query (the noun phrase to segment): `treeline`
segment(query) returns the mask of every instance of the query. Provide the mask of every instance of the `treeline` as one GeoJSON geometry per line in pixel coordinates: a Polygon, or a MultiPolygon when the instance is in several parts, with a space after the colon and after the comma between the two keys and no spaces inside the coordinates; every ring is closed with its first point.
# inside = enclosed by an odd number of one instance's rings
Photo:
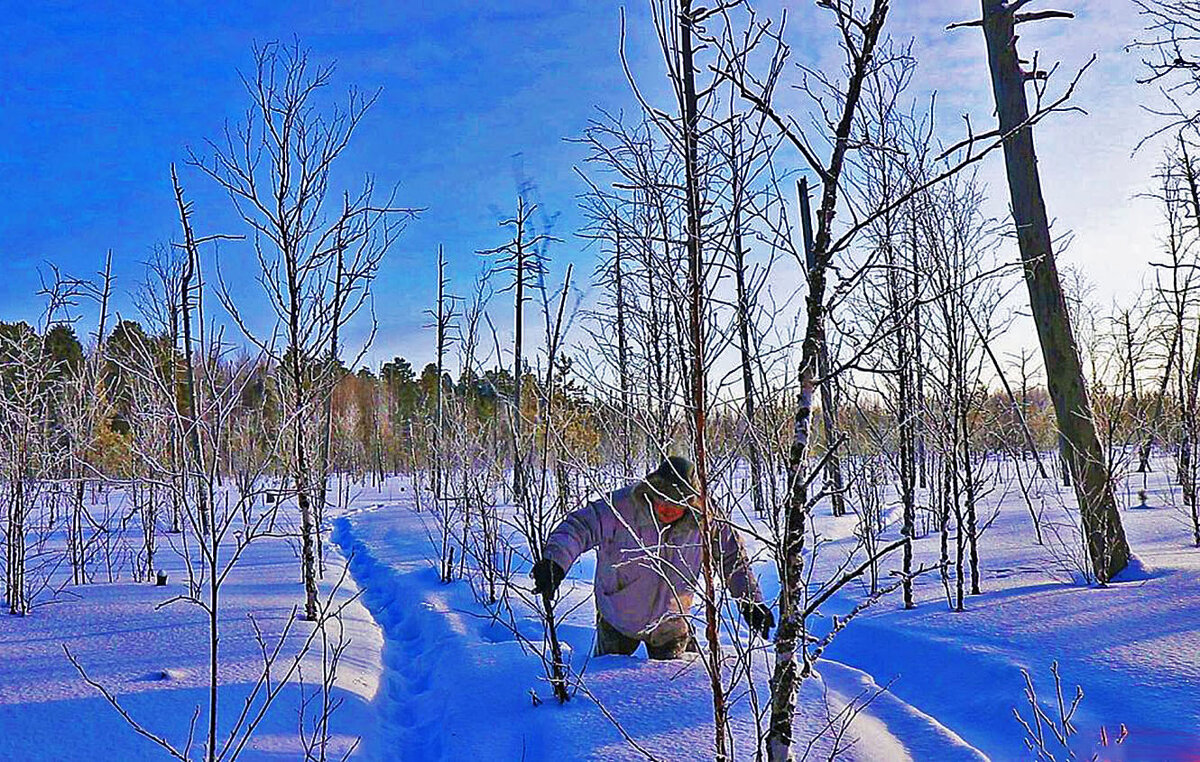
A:
{"type": "MultiPolygon", "coordinates": [[[[103,372],[91,393],[102,411],[98,433],[84,455],[89,472],[95,478],[130,479],[137,475],[131,410],[136,405],[129,369],[142,357],[157,357],[165,377],[174,372],[181,404],[189,394],[181,374],[182,358],[167,336],[153,336],[136,320],[121,320],[99,347],[86,350],[71,323],[57,323],[41,334],[26,322],[0,323],[0,378],[8,412],[25,389],[20,369],[32,361],[44,367],[41,417],[52,478],[70,477],[70,437],[63,389],[83,381],[85,365],[96,358],[103,372]]],[[[332,470],[383,480],[387,475],[428,470],[439,383],[436,363],[427,363],[418,374],[408,359],[396,357],[373,370],[365,367],[353,373],[338,361],[332,397],[333,431],[332,470]]],[[[970,396],[972,445],[978,452],[1023,453],[1031,440],[1041,454],[1059,447],[1054,411],[1042,385],[1019,386],[1012,393],[979,385],[970,396]]],[[[1095,408],[1102,412],[1107,441],[1116,446],[1135,446],[1150,440],[1177,450],[1187,407],[1172,385],[1161,395],[1095,386],[1092,391],[1095,408]]],[[[650,466],[659,454],[637,447],[637,439],[623,441],[619,407],[604,388],[592,388],[574,374],[569,357],[560,364],[556,405],[574,414],[581,456],[598,464],[633,446],[637,464],[650,466]]],[[[505,450],[506,412],[513,403],[514,377],[509,368],[497,367],[480,372],[443,373],[440,379],[444,399],[453,400],[454,415],[442,424],[447,427],[467,426],[486,433],[499,452],[505,450]]],[[[277,364],[261,359],[251,372],[226,431],[231,437],[250,420],[266,424],[241,446],[260,447],[273,438],[285,414],[277,364]]],[[[880,397],[868,395],[838,409],[836,431],[845,432],[844,452],[850,456],[895,451],[897,423],[880,397]]],[[[711,427],[720,449],[737,448],[745,443],[743,400],[715,401],[711,427]]],[[[541,392],[538,375],[529,370],[523,380],[522,417],[535,421],[541,392]]],[[[242,371],[244,357],[205,366],[230,377],[242,371]]],[[[786,399],[760,403],[777,411],[769,417],[786,421],[792,412],[786,399]]],[[[683,409],[668,416],[667,431],[686,431],[683,409]]],[[[224,478],[237,479],[236,459],[222,463],[219,470],[224,478]]],[[[815,454],[824,453],[828,440],[822,428],[815,442],[815,454]]],[[[313,379],[322,373],[314,365],[307,373],[313,379]]],[[[280,460],[277,475],[284,475],[287,463],[280,460]]],[[[787,432],[780,430],[776,443],[783,444],[787,432]]]]}

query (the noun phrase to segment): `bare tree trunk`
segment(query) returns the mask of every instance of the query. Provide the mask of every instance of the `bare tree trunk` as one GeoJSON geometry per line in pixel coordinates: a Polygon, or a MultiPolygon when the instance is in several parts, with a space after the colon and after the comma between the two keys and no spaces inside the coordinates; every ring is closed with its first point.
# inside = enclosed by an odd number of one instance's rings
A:
{"type": "Polygon", "coordinates": [[[86,581],[83,532],[83,521],[85,486],[83,476],[77,476],[76,481],[71,515],[69,521],[69,544],[71,549],[72,579],[74,585],[82,585],[86,581]]]}
{"type": "MultiPolygon", "coordinates": [[[[554,327],[548,334],[549,339],[546,384],[546,429],[543,445],[543,476],[551,445],[554,409],[555,381],[554,367],[560,344],[563,318],[573,267],[568,265],[554,327]]],[[[555,696],[561,704],[568,701],[570,696],[567,686],[567,669],[557,631],[555,608],[551,597],[548,593],[543,598],[543,602],[547,624],[546,630],[551,649],[551,680],[555,696]]],[[[564,486],[564,475],[559,472],[559,483],[560,491],[564,486]]],[[[538,546],[537,558],[541,559],[544,546],[538,546]]],[[[556,470],[562,467],[562,459],[556,458],[556,470]]],[[[564,502],[563,507],[565,512],[565,496],[559,495],[564,502]]]]}
{"type": "Polygon", "coordinates": [[[615,250],[614,271],[614,281],[616,301],[616,324],[618,348],[617,358],[620,400],[620,411],[622,422],[621,460],[625,476],[629,477],[633,472],[632,456],[633,450],[629,375],[628,370],[628,350],[624,280],[624,266],[621,233],[619,221],[614,222],[614,246],[615,250]]]}
{"type": "Polygon", "coordinates": [[[146,580],[153,583],[155,575],[154,564],[156,545],[157,504],[155,492],[155,485],[153,481],[148,481],[148,498],[141,510],[141,518],[143,531],[144,547],[146,556],[145,563],[146,580]]]}
{"type": "Polygon", "coordinates": [[[186,262],[180,281],[180,310],[182,322],[184,366],[186,395],[183,416],[196,474],[196,486],[201,533],[208,533],[211,522],[210,507],[207,490],[204,486],[204,459],[200,441],[196,400],[197,387],[194,364],[191,312],[192,308],[192,281],[196,274],[199,266],[197,245],[190,223],[190,203],[184,201],[183,190],[178,181],[174,164],[171,164],[171,173],[175,196],[185,239],[186,262]]]}
{"type": "Polygon", "coordinates": [[[799,391],[787,464],[787,486],[780,574],[780,623],[775,636],[776,659],[772,679],[772,696],[767,745],[769,762],[784,762],[792,757],[794,714],[799,677],[809,669],[804,612],[805,593],[804,557],[808,512],[808,482],[806,462],[810,436],[813,396],[819,375],[819,359],[824,341],[824,301],[827,270],[830,264],[832,236],[831,224],[838,204],[839,183],[856,111],[867,72],[866,62],[872,57],[887,15],[887,0],[876,0],[863,28],[861,47],[847,85],[841,116],[834,134],[833,148],[824,178],[806,300],[806,323],[799,374],[799,391]]]}
{"type": "Polygon", "coordinates": [[[1195,452],[1197,440],[1197,399],[1200,388],[1200,332],[1198,332],[1191,371],[1189,375],[1181,425],[1181,437],[1179,463],[1180,469],[1180,481],[1183,487],[1184,504],[1190,507],[1195,545],[1200,546],[1200,508],[1198,504],[1195,452]]]}
{"type": "Polygon", "coordinates": [[[915,455],[917,463],[918,484],[921,489],[926,489],[928,485],[927,472],[925,398],[925,381],[926,369],[923,356],[922,321],[921,308],[921,272],[916,239],[916,223],[914,219],[912,254],[912,291],[914,338],[913,359],[915,382],[915,414],[916,450],[915,455]]]}
{"type": "Polygon", "coordinates": [[[887,278],[890,306],[895,332],[897,395],[896,415],[898,432],[899,486],[902,505],[902,535],[907,541],[904,547],[902,563],[902,584],[903,602],[906,609],[914,608],[912,585],[913,542],[916,536],[915,515],[916,451],[915,422],[918,408],[913,399],[912,335],[915,331],[914,314],[902,304],[906,284],[902,282],[894,248],[890,239],[890,223],[885,223],[889,238],[883,242],[886,263],[888,268],[887,278]]]}
{"type": "MultiPolygon", "coordinates": [[[[436,372],[435,415],[431,454],[435,511],[442,516],[443,544],[441,577],[443,582],[450,582],[453,574],[453,549],[449,547],[450,525],[449,506],[444,487],[448,477],[443,472],[443,455],[444,415],[443,380],[447,324],[445,260],[443,248],[439,244],[438,255],[438,282],[436,324],[436,372]]],[[[465,544],[462,552],[465,556],[465,544]]]]}
{"type": "Polygon", "coordinates": [[[337,252],[328,366],[322,371],[329,375],[323,397],[321,436],[319,450],[318,477],[316,507],[316,550],[318,575],[323,577],[324,570],[323,555],[323,539],[321,531],[328,502],[333,426],[333,395],[339,380],[339,331],[342,320],[341,312],[343,303],[342,291],[345,262],[343,237],[339,229],[336,245],[337,252]]]}
{"type": "MultiPolygon", "coordinates": [[[[750,299],[745,280],[745,252],[743,244],[741,209],[743,202],[742,173],[737,161],[740,133],[731,128],[731,143],[733,198],[733,228],[734,244],[733,248],[736,289],[738,334],[742,378],[748,436],[748,455],[750,470],[752,504],[756,515],[764,516],[765,508],[762,480],[762,457],[757,439],[754,435],[757,416],[753,366],[753,350],[751,342],[752,319],[750,299]]],[[[731,109],[734,98],[731,92],[731,109]]]]}
{"type": "Polygon", "coordinates": [[[300,291],[299,261],[286,232],[279,248],[283,254],[286,277],[285,285],[288,310],[288,370],[292,386],[292,400],[291,411],[293,416],[292,457],[293,480],[301,516],[301,538],[302,574],[305,591],[304,619],[308,621],[316,621],[318,616],[318,597],[314,537],[316,531],[310,494],[308,453],[305,444],[308,417],[305,372],[301,362],[310,362],[311,358],[302,358],[303,349],[300,324],[303,295],[300,291]]]}
{"type": "Polygon", "coordinates": [[[17,446],[18,465],[11,482],[12,496],[9,509],[8,544],[7,595],[10,614],[20,616],[28,614],[28,603],[25,595],[26,535],[26,522],[28,481],[25,472],[27,467],[22,461],[29,457],[27,450],[29,443],[28,431],[22,431],[17,446]]]}
{"type": "MultiPolygon", "coordinates": [[[[670,415],[669,394],[669,371],[663,358],[671,352],[669,342],[664,352],[659,305],[659,295],[658,282],[655,276],[655,261],[651,247],[647,245],[645,267],[647,286],[648,319],[651,348],[650,364],[653,374],[652,386],[655,440],[652,447],[647,448],[646,458],[648,468],[656,466],[660,450],[666,443],[668,420],[670,415]]],[[[663,231],[663,263],[669,263],[669,230],[664,217],[662,221],[663,231]]]]}
{"type": "Polygon", "coordinates": [[[523,331],[523,310],[525,298],[526,255],[523,237],[526,214],[524,197],[518,197],[517,234],[515,241],[514,265],[515,271],[514,332],[514,394],[512,435],[513,439],[513,484],[514,502],[520,506],[526,490],[524,468],[524,458],[522,434],[522,421],[523,331]]]}
{"type": "Polygon", "coordinates": [[[976,492],[969,423],[969,389],[965,394],[961,411],[964,494],[967,520],[966,525],[971,581],[971,595],[980,595],[980,579],[978,545],[978,528],[976,504],[976,492]]]}
{"type": "MultiPolygon", "coordinates": [[[[1195,450],[1200,432],[1197,422],[1197,397],[1200,390],[1200,333],[1198,331],[1196,341],[1184,408],[1180,461],[1180,474],[1184,487],[1184,501],[1190,508],[1193,530],[1193,539],[1196,546],[1200,548],[1200,500],[1197,491],[1197,467],[1195,450]]],[[[1195,169],[1188,154],[1186,142],[1181,138],[1179,142],[1183,158],[1182,164],[1192,203],[1192,213],[1200,230],[1200,189],[1195,169]]]]}
{"type": "MultiPolygon", "coordinates": [[[[840,456],[836,449],[840,437],[837,427],[838,412],[832,383],[828,380],[830,375],[830,361],[823,320],[819,347],[817,374],[823,381],[820,386],[822,421],[826,446],[831,451],[826,460],[826,479],[834,517],[845,515],[845,493],[840,456]]],[[[811,216],[807,178],[801,178],[798,185],[800,213],[808,269],[810,273],[815,267],[815,253],[813,248],[811,216]]]]}
{"type": "Polygon", "coordinates": [[[936,486],[940,493],[940,504],[938,513],[939,525],[940,552],[939,559],[943,584],[947,589],[948,596],[949,572],[949,520],[950,506],[953,500],[951,476],[951,454],[947,445],[946,452],[941,455],[938,475],[940,479],[936,486]]]}
{"type": "Polygon", "coordinates": [[[686,195],[689,302],[689,323],[691,366],[689,377],[694,428],[695,461],[699,486],[702,573],[704,584],[704,607],[708,662],[714,721],[715,759],[719,762],[729,759],[727,732],[728,712],[724,689],[712,552],[714,533],[713,505],[708,499],[708,472],[706,430],[707,400],[704,333],[705,278],[701,238],[702,230],[698,152],[699,122],[693,51],[693,28],[691,0],[681,0],[679,8],[680,77],[682,86],[684,160],[686,195]]]}
{"type": "Polygon", "coordinates": [[[1033,315],[1043,353],[1049,391],[1055,407],[1058,424],[1068,446],[1066,455],[1072,471],[1091,565],[1098,580],[1106,582],[1126,566],[1130,556],[1102,448],[1095,430],[1087,389],[1055,263],[1046,209],[1041,190],[1025,92],[1026,74],[1022,71],[1015,45],[1015,4],[1000,0],[982,0],[983,26],[1001,132],[1005,134],[1004,151],[1012,207],[1033,315]]]}

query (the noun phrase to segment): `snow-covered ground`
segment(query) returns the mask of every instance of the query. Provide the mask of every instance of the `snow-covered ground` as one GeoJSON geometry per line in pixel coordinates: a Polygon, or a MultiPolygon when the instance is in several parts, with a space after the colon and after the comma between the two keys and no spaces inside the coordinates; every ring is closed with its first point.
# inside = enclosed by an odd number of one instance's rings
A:
{"type": "MultiPolygon", "coordinates": [[[[87,760],[120,762],[169,758],[160,748],[133,731],[95,690],[86,684],[63,652],[67,647],[91,678],[117,696],[124,707],[149,730],[183,750],[195,712],[208,701],[208,626],[206,616],[196,606],[180,602],[160,606],[183,592],[185,575],[181,557],[168,546],[179,536],[162,534],[158,565],[169,573],[166,587],[130,582],[127,567],[122,581],[67,588],[66,594],[23,617],[0,615],[0,760],[87,760]]],[[[222,588],[220,655],[220,729],[231,727],[261,672],[263,661],[250,618],[252,614],[269,646],[274,643],[303,597],[296,554],[288,541],[272,538],[253,543],[222,588]]],[[[343,702],[334,715],[334,748],[348,750],[361,729],[374,725],[381,672],[382,633],[361,603],[354,599],[343,612],[346,636],[354,641],[340,667],[336,697],[343,702]]],[[[285,689],[259,727],[242,759],[293,760],[304,758],[297,729],[302,692],[298,684],[285,689]]],[[[283,670],[310,626],[296,622],[276,667],[283,670]]],[[[322,590],[329,596],[346,564],[332,547],[322,590]]],[[[315,652],[301,665],[308,693],[320,679],[320,658],[315,652]]],[[[336,601],[347,602],[357,589],[348,577],[337,592],[336,601]]],[[[53,534],[50,546],[63,541],[60,533],[53,534]]]]}
{"type": "MultiPolygon", "coordinates": [[[[826,759],[834,743],[821,729],[849,700],[889,688],[860,712],[848,730],[843,758],[862,760],[1030,760],[1013,708],[1024,710],[1022,667],[1029,671],[1043,700],[1052,700],[1051,662],[1057,661],[1070,699],[1077,684],[1085,691],[1077,719],[1076,752],[1109,760],[1197,760],[1200,752],[1200,558],[1160,466],[1148,479],[1149,508],[1123,510],[1123,521],[1139,563],[1120,581],[1101,588],[1067,580],[1055,550],[1036,544],[1029,514],[1018,494],[993,492],[986,503],[1001,508],[980,542],[983,595],[967,597],[965,612],[949,611],[937,572],[919,579],[916,610],[904,611],[893,595],[857,618],[834,642],[815,677],[803,683],[797,717],[800,748],[817,736],[809,758],[826,759]],[[1100,747],[1102,728],[1112,743],[1124,725],[1128,733],[1122,744],[1100,747]]],[[[595,614],[590,601],[591,553],[573,567],[563,588],[569,614],[561,635],[591,697],[534,706],[530,690],[549,698],[539,662],[508,628],[494,623],[463,581],[439,583],[427,532],[430,515],[415,513],[405,481],[391,478],[381,490],[356,488],[349,509],[331,519],[327,585],[337,578],[339,558],[350,558],[351,587],[363,594],[348,610],[349,649],[342,670],[334,729],[344,739],[363,738],[353,758],[365,760],[643,760],[622,731],[660,760],[706,759],[712,728],[707,676],[695,661],[653,663],[643,656],[590,658],[595,614]]],[[[198,613],[178,606],[155,608],[177,591],[142,584],[122,583],[76,588],[78,598],[37,609],[27,618],[0,617],[0,759],[155,759],[153,746],[130,730],[78,675],[62,653],[65,642],[94,678],[111,688],[148,726],[182,740],[196,705],[203,702],[206,632],[198,613]]],[[[281,539],[257,544],[228,587],[222,649],[223,706],[234,713],[261,663],[246,613],[277,632],[301,596],[295,551],[281,539]]],[[[294,690],[265,722],[250,758],[299,759],[295,728],[298,699],[294,690]]],[[[818,562],[818,578],[853,544],[854,517],[834,519],[821,510],[814,523],[826,542],[818,562]]],[[[744,691],[736,696],[733,725],[738,759],[753,759],[752,705],[744,691]]],[[[822,608],[824,617],[845,612],[866,594],[854,583],[822,608]]],[[[536,618],[518,609],[516,628],[534,643],[542,638],[536,618]]],[[[1039,482],[1049,519],[1064,520],[1052,483],[1039,482]]],[[[939,541],[935,534],[917,542],[917,562],[936,561],[939,541]]],[[[762,559],[756,566],[768,597],[778,593],[773,566],[762,559]]],[[[766,686],[766,665],[760,657],[755,673],[760,692],[766,686]]],[[[179,562],[166,550],[175,586],[179,562]]],[[[1142,484],[1138,475],[1122,499],[1142,484]]]]}
{"type": "MultiPolygon", "coordinates": [[[[1075,724],[1079,731],[1075,748],[1083,759],[1097,753],[1106,760],[1200,760],[1200,550],[1192,545],[1191,526],[1168,487],[1165,461],[1146,477],[1147,507],[1122,510],[1122,521],[1137,559],[1118,581],[1101,588],[1066,581],[1055,559],[1062,554],[1036,544],[1031,518],[1018,493],[999,500],[1001,511],[981,540],[982,595],[968,597],[964,613],[949,612],[940,580],[930,574],[918,586],[919,608],[905,612],[894,603],[873,609],[844,631],[829,652],[830,657],[862,669],[880,680],[891,680],[892,695],[937,718],[985,755],[998,760],[1029,758],[1011,708],[1029,709],[1023,702],[1021,667],[1029,671],[1043,700],[1054,701],[1051,665],[1057,661],[1069,702],[1077,685],[1085,692],[1075,724]],[[1129,733],[1122,744],[1114,744],[1123,725],[1129,733]],[[1101,746],[1102,733],[1108,735],[1109,746],[1101,746]]],[[[1062,510],[1053,506],[1061,489],[1042,480],[1037,487],[1047,495],[1046,518],[1062,522],[1062,510]]],[[[917,561],[933,562],[939,555],[937,536],[917,542],[917,561]]],[[[1144,477],[1134,474],[1118,498],[1125,504],[1139,502],[1133,492],[1142,487],[1144,477]]]]}
{"type": "MultiPolygon", "coordinates": [[[[591,658],[595,615],[590,596],[593,553],[576,563],[564,584],[564,608],[573,609],[560,633],[593,698],[580,697],[561,708],[551,701],[535,707],[529,694],[532,689],[549,698],[537,658],[523,649],[509,628],[493,623],[462,581],[443,586],[429,561],[428,514],[414,514],[403,497],[367,504],[336,521],[333,538],[349,558],[356,583],[365,588],[364,603],[384,628],[385,695],[379,732],[366,737],[363,750],[369,760],[640,760],[646,757],[627,743],[617,725],[657,758],[667,760],[706,759],[711,741],[711,704],[707,675],[697,661],[652,662],[643,655],[591,658]]],[[[856,721],[857,741],[842,758],[866,760],[934,759],[975,760],[980,756],[933,720],[886,696],[856,721]]],[[[805,743],[827,724],[829,715],[870,687],[869,677],[844,667],[804,684],[797,718],[805,743]]],[[[735,740],[740,742],[738,758],[753,758],[754,727],[749,700],[741,699],[734,713],[735,740]]],[[[535,643],[542,639],[539,622],[529,614],[518,621],[518,630],[535,643]]],[[[825,737],[814,744],[812,758],[827,758],[833,741],[825,737]]],[[[759,663],[759,690],[767,681],[759,663]]]]}
{"type": "MultiPolygon", "coordinates": [[[[889,687],[856,718],[848,735],[856,740],[842,758],[878,760],[1029,759],[1013,708],[1028,716],[1021,668],[1031,673],[1042,701],[1054,703],[1051,663],[1058,661],[1068,702],[1078,684],[1086,694],[1075,718],[1074,750],[1086,759],[1094,752],[1109,760],[1195,760],[1200,756],[1200,555],[1160,466],[1149,478],[1149,508],[1123,511],[1125,526],[1139,559],[1121,581],[1100,588],[1075,581],[1047,526],[1045,546],[1036,544],[1030,516],[1018,492],[992,493],[981,519],[1000,509],[981,540],[983,595],[968,597],[964,613],[950,611],[937,573],[919,578],[916,610],[904,612],[896,594],[864,613],[833,642],[817,678],[804,684],[796,727],[802,740],[821,734],[828,716],[851,698],[889,687]]],[[[345,553],[354,552],[354,578],[367,588],[366,605],[386,629],[385,651],[395,717],[427,707],[383,746],[405,748],[438,727],[434,757],[413,750],[410,759],[642,759],[587,699],[564,708],[531,706],[527,691],[540,686],[539,664],[516,645],[503,627],[490,626],[464,583],[438,585],[424,518],[405,509],[403,494],[368,505],[338,520],[335,536],[345,553]],[[425,664],[443,690],[418,682],[447,708],[431,709],[424,693],[409,688],[411,664],[425,664]]],[[[656,664],[640,656],[585,659],[592,646],[594,612],[588,596],[593,567],[590,553],[572,569],[565,584],[567,607],[575,606],[563,635],[594,696],[643,747],[663,759],[704,759],[711,727],[707,677],[698,664],[656,664]]],[[[814,522],[825,541],[819,563],[828,571],[854,546],[854,516],[836,519],[821,513],[814,522]]],[[[1050,481],[1039,481],[1037,503],[1046,524],[1064,524],[1071,495],[1050,481]]],[[[743,697],[734,710],[735,739],[741,743],[739,758],[752,758],[753,727],[749,702],[743,697]]],[[[825,617],[844,613],[866,596],[864,587],[851,585],[823,608],[825,617]]],[[[916,563],[934,563],[941,552],[935,533],[917,542],[916,563]]],[[[764,560],[755,565],[769,598],[779,593],[773,566],[764,560]]],[[[831,742],[819,738],[811,756],[824,759],[831,742]]],[[[1142,479],[1135,475],[1121,497],[1128,503],[1142,479]]],[[[524,621],[531,639],[540,637],[535,620],[524,621]]],[[[886,536],[898,535],[894,519],[886,536]]]]}

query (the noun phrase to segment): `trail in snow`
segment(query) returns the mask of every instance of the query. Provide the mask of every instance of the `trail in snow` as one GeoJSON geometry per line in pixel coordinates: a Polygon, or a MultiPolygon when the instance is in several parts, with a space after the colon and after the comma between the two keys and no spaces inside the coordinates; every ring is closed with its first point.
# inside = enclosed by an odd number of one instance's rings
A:
{"type": "Polygon", "coordinates": [[[428,630],[436,624],[436,620],[411,590],[398,579],[398,573],[379,563],[364,544],[353,539],[348,518],[336,519],[332,536],[346,558],[352,575],[363,590],[362,601],[384,632],[385,642],[383,651],[384,673],[382,690],[386,699],[380,703],[383,709],[382,726],[378,735],[364,737],[364,750],[380,758],[388,757],[403,760],[435,760],[443,758],[443,737],[438,728],[445,713],[446,694],[432,691],[435,670],[443,654],[436,646],[440,639],[428,630]]]}
{"type": "MultiPolygon", "coordinates": [[[[522,650],[508,630],[491,624],[463,582],[441,585],[430,562],[428,541],[421,518],[399,504],[376,504],[335,520],[332,537],[347,558],[356,583],[364,590],[363,602],[385,632],[383,689],[378,697],[380,726],[365,735],[362,758],[413,760],[643,760],[593,702],[581,695],[563,708],[548,702],[534,709],[528,693],[532,688],[548,698],[537,657],[522,650]]],[[[651,662],[641,656],[586,658],[592,646],[594,611],[590,602],[590,555],[573,569],[564,585],[565,607],[579,605],[559,633],[576,670],[584,670],[588,688],[637,740],[662,760],[693,760],[710,756],[711,706],[705,672],[698,662],[651,662]]],[[[855,739],[842,760],[927,759],[976,762],[984,757],[930,717],[885,693],[858,716],[849,736],[855,739]]],[[[844,703],[879,690],[866,675],[830,662],[802,685],[796,723],[798,737],[806,743],[844,703]]],[[[752,758],[755,726],[746,697],[741,695],[731,720],[739,759],[752,758]]],[[[516,622],[523,635],[539,643],[541,626],[531,613],[516,622]]],[[[829,739],[821,738],[813,745],[813,758],[825,758],[831,750],[829,739]]],[[[760,690],[765,689],[768,665],[760,660],[756,673],[760,690]]]]}

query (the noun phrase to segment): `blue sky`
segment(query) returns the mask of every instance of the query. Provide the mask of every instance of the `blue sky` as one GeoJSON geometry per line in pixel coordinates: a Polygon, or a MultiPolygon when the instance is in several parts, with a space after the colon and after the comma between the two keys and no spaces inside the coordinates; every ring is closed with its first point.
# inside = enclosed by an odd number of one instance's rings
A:
{"type": "MultiPolygon", "coordinates": [[[[36,315],[37,268],[50,261],[77,275],[95,271],[111,247],[120,287],[133,288],[149,247],[177,235],[168,167],[238,116],[246,101],[236,71],[250,66],[253,43],[297,36],[318,60],[337,60],[336,91],[351,84],[384,90],[342,163],[339,178],[351,184],[370,171],[382,189],[398,183],[398,203],[428,209],[394,247],[378,281],[379,359],[392,351],[416,351],[424,339],[412,341],[433,288],[432,255],[444,241],[463,291],[482,262],[473,251],[501,244],[505,234],[495,223],[514,206],[518,169],[537,183],[548,206],[564,212],[562,231],[573,229],[578,182],[570,169],[580,151],[562,138],[580,133],[597,104],[619,108],[627,91],[617,55],[618,8],[548,0],[520,4],[520,9],[492,3],[384,3],[374,7],[345,3],[196,3],[31,4],[31,8],[7,11],[4,52],[0,52],[0,146],[0,252],[9,275],[0,280],[0,320],[36,315]]],[[[196,224],[203,232],[236,231],[226,200],[193,171],[182,170],[186,190],[196,201],[196,224]]],[[[239,246],[226,243],[220,257],[226,273],[238,273],[239,246]]],[[[561,253],[565,259],[583,246],[570,239],[561,253]]]]}
{"type": "MultiPolygon", "coordinates": [[[[317,59],[338,61],[337,92],[350,83],[384,90],[342,164],[339,180],[353,185],[368,170],[382,188],[397,184],[399,203],[429,208],[395,246],[376,283],[379,332],[371,363],[399,354],[426,360],[430,341],[421,329],[434,287],[433,259],[438,243],[446,244],[458,290],[464,293],[481,263],[473,252],[504,241],[496,222],[513,206],[519,165],[549,209],[560,213],[558,259],[579,261],[588,274],[592,255],[571,235],[581,224],[574,198],[583,188],[571,169],[581,152],[562,138],[579,135],[598,104],[615,111],[633,106],[618,56],[619,3],[564,0],[517,2],[266,3],[249,0],[236,3],[34,3],[6,8],[0,66],[0,197],[0,319],[32,319],[37,313],[38,268],[51,261],[73,274],[93,273],[113,248],[119,289],[134,288],[149,248],[177,234],[168,166],[238,117],[246,102],[236,71],[250,67],[253,43],[298,37],[317,59]]],[[[1138,62],[1121,48],[1138,30],[1138,19],[1124,0],[1073,2],[1078,21],[1030,29],[1028,43],[1073,68],[1095,50],[1101,58],[1079,93],[1090,116],[1066,116],[1040,130],[1038,139],[1051,214],[1078,234],[1071,257],[1096,280],[1101,298],[1122,298],[1136,284],[1153,252],[1154,209],[1134,196],[1145,189],[1155,153],[1128,154],[1153,122],[1137,105],[1150,96],[1132,84],[1138,62]]],[[[973,0],[893,2],[893,35],[914,36],[924,63],[917,87],[939,89],[943,121],[952,135],[960,113],[971,112],[976,126],[992,119],[978,30],[944,33],[944,24],[979,12],[973,0]]],[[[181,169],[201,232],[240,232],[224,197],[195,172],[181,169]]],[[[651,95],[661,91],[643,5],[630,4],[630,51],[651,95]]],[[[792,26],[799,44],[811,39],[812,3],[796,3],[792,26]]],[[[225,244],[220,256],[227,276],[245,273],[238,244],[225,244]]],[[[1004,189],[997,161],[984,170],[1002,214],[1004,189]]],[[[242,277],[238,287],[251,299],[254,285],[242,277]]],[[[130,301],[122,297],[117,306],[130,313],[130,301]]],[[[807,55],[828,56],[827,45],[807,55]]]]}

